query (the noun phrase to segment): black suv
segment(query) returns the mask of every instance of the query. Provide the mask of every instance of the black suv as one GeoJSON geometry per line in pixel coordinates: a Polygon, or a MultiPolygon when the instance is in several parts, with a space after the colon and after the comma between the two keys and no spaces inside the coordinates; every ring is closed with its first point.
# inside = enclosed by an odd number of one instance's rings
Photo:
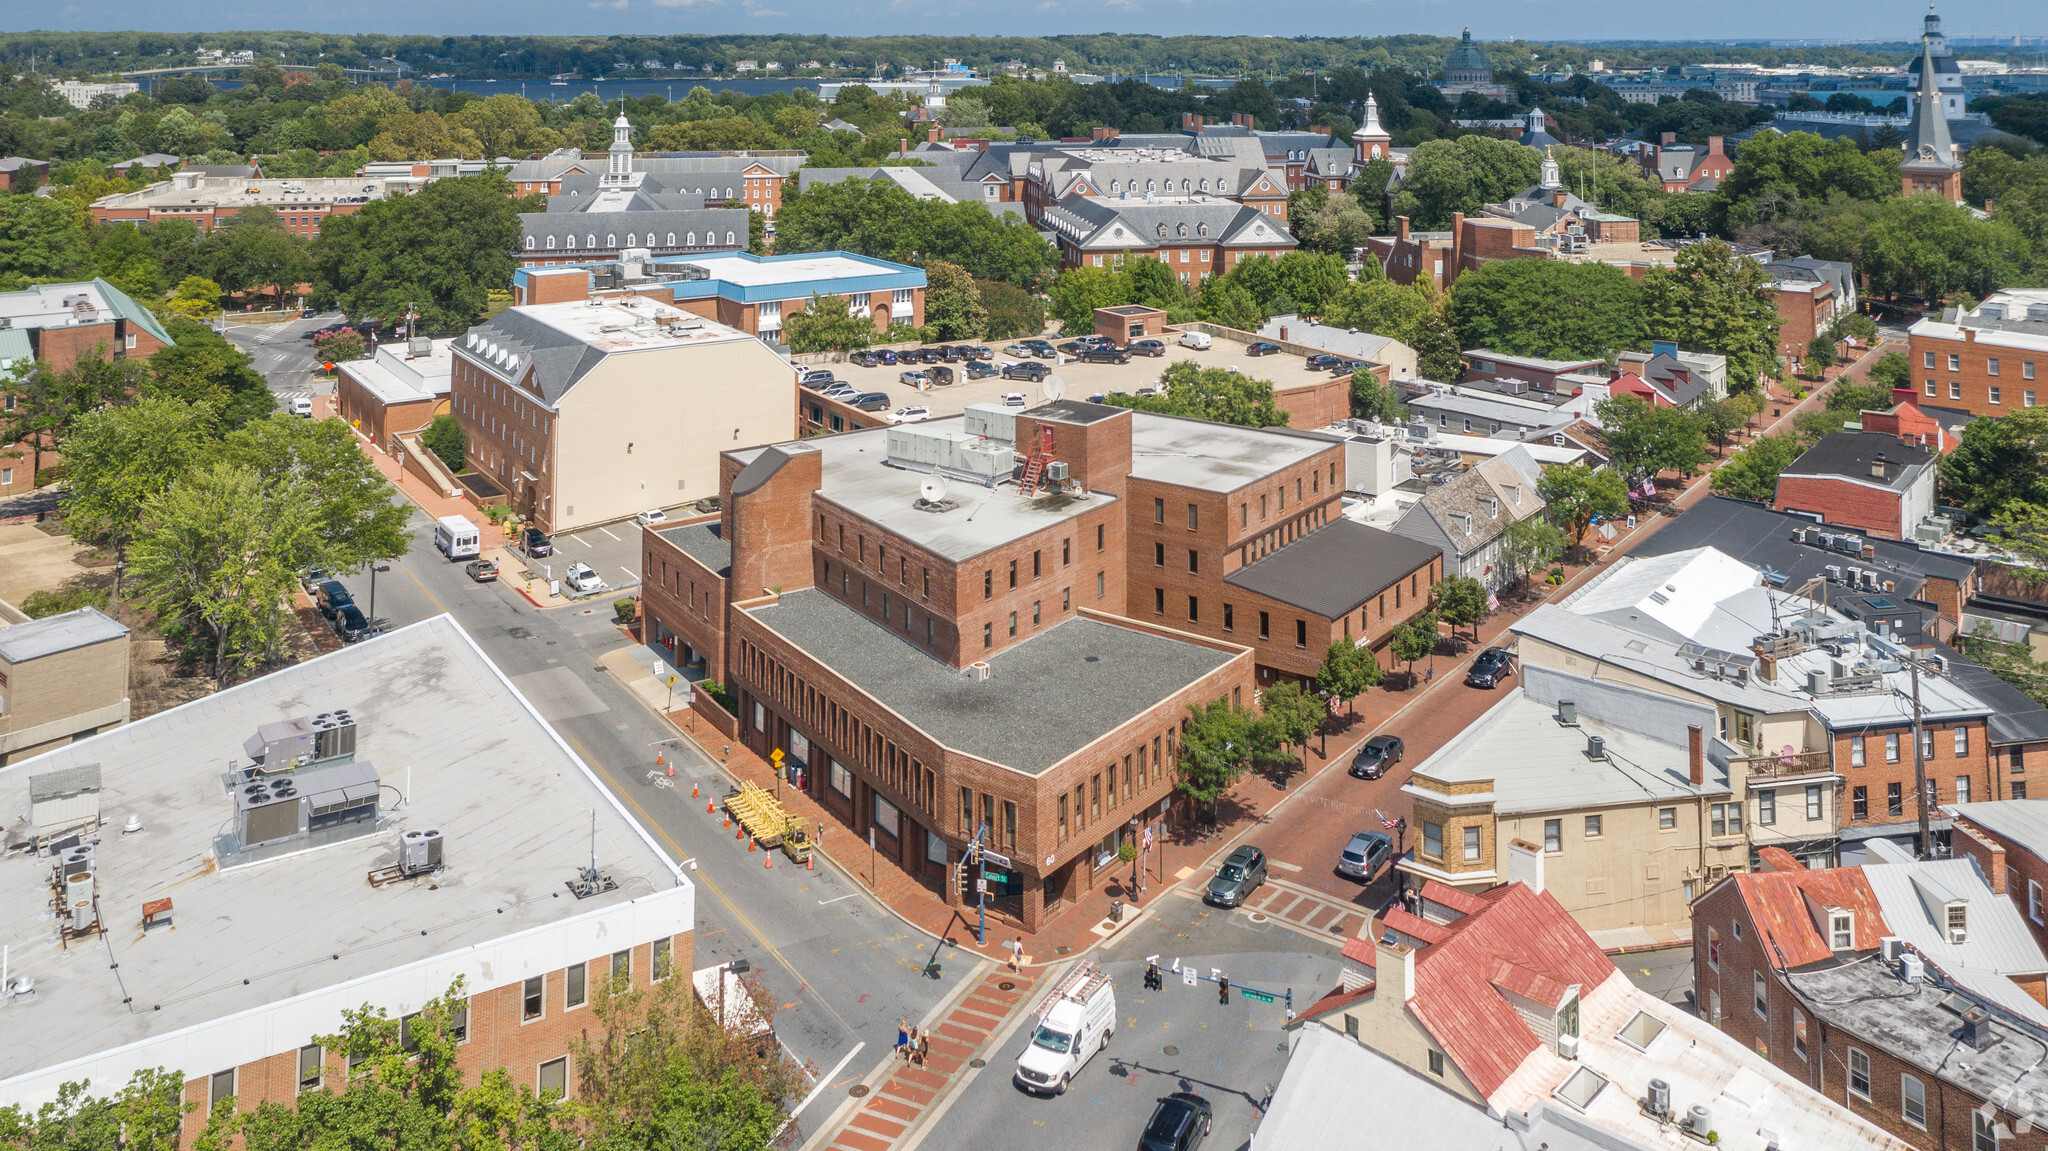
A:
{"type": "Polygon", "coordinates": [[[1509,653],[1498,647],[1489,647],[1478,656],[1464,681],[1467,685],[1488,688],[1497,687],[1501,681],[1514,674],[1512,658],[1509,653]]]}
{"type": "Polygon", "coordinates": [[[1304,366],[1307,370],[1318,371],[1331,370],[1338,366],[1341,362],[1339,357],[1327,354],[1317,354],[1305,358],[1304,366]]]}
{"type": "Polygon", "coordinates": [[[969,363],[965,369],[965,375],[969,380],[994,377],[1000,374],[999,369],[992,363],[977,360],[969,363]]]}
{"type": "Polygon", "coordinates": [[[1051,373],[1045,364],[1027,361],[1015,363],[1005,366],[1001,372],[1003,378],[1038,382],[1051,373]]]}
{"type": "Polygon", "coordinates": [[[1128,349],[1132,354],[1161,357],[1165,354],[1166,348],[1164,342],[1156,339],[1142,339],[1130,342],[1128,349]]]}
{"type": "Polygon", "coordinates": [[[550,536],[540,529],[529,527],[524,534],[524,546],[529,557],[537,558],[551,556],[554,552],[550,536]]]}
{"type": "Polygon", "coordinates": [[[1089,347],[1082,351],[1078,358],[1083,363],[1110,363],[1121,364],[1130,363],[1132,353],[1127,349],[1105,344],[1089,347]]]}
{"type": "Polygon", "coordinates": [[[1213,1127],[1213,1111],[1210,1102],[1194,1092],[1176,1092],[1160,1099],[1138,1142],[1138,1151],[1195,1151],[1213,1127]]]}
{"type": "Polygon", "coordinates": [[[352,643],[374,634],[374,630],[360,609],[351,602],[342,606],[333,618],[333,631],[345,643],[352,643]]]}

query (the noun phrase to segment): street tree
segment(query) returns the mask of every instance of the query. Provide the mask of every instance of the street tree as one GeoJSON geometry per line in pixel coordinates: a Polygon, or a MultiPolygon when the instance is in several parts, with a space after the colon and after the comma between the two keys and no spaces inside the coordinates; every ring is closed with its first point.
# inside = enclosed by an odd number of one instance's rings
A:
{"type": "Polygon", "coordinates": [[[1805,365],[1809,370],[1808,375],[1817,380],[1823,378],[1827,370],[1837,362],[1837,352],[1835,342],[1826,332],[1814,336],[1805,346],[1805,365]]]}
{"type": "Polygon", "coordinates": [[[1288,680],[1267,688],[1260,698],[1261,713],[1260,722],[1267,730],[1276,744],[1299,748],[1304,770],[1306,766],[1306,745],[1320,727],[1327,715],[1323,702],[1299,682],[1288,680]]]}
{"type": "Polygon", "coordinates": [[[1654,267],[1643,277],[1641,293],[1646,334],[1653,339],[1672,341],[1688,351],[1722,354],[1728,358],[1728,379],[1737,391],[1755,388],[1768,363],[1774,359],[1780,325],[1774,284],[1758,260],[1736,255],[1728,244],[1717,240],[1687,245],[1679,250],[1671,267],[1654,267]]]}
{"type": "Polygon", "coordinates": [[[934,260],[926,263],[925,323],[933,340],[982,339],[987,328],[988,316],[975,281],[964,269],[955,264],[934,260]]]}
{"type": "Polygon", "coordinates": [[[277,404],[264,377],[254,367],[249,355],[203,323],[175,318],[166,324],[167,333],[173,337],[174,346],[159,349],[147,362],[148,377],[139,387],[142,395],[210,405],[222,429],[232,429],[276,411],[277,404]]]}
{"type": "Polygon", "coordinates": [[[1478,579],[1464,576],[1450,576],[1439,580],[1431,586],[1431,592],[1435,598],[1434,611],[1440,620],[1450,623],[1454,629],[1461,626],[1473,627],[1485,614],[1489,590],[1478,579]]]}
{"type": "Polygon", "coordinates": [[[1438,638],[1437,624],[1438,620],[1434,613],[1425,613],[1394,629],[1390,639],[1389,648],[1392,655],[1405,663],[1411,685],[1413,681],[1413,663],[1428,656],[1433,650],[1438,638]]]}
{"type": "Polygon", "coordinates": [[[1804,452],[1806,446],[1790,433],[1759,437],[1713,472],[1711,482],[1714,490],[1722,495],[1767,504],[1774,500],[1778,476],[1804,452]]]}
{"type": "Polygon", "coordinates": [[[1190,705],[1191,719],[1180,739],[1179,771],[1175,787],[1193,803],[1207,807],[1213,817],[1215,803],[1243,777],[1256,768],[1288,762],[1292,759],[1280,750],[1270,729],[1260,724],[1258,714],[1220,698],[1198,707],[1190,705]]]}
{"type": "Polygon", "coordinates": [[[1689,478],[1707,462],[1707,441],[1699,415],[1688,409],[1655,405],[1629,394],[1600,401],[1594,406],[1614,467],[1629,476],[1652,476],[1667,470],[1689,478]]]}
{"type": "Polygon", "coordinates": [[[793,353],[854,350],[871,344],[876,337],[873,320],[853,315],[849,298],[836,295],[827,296],[814,293],[809,303],[802,310],[784,315],[784,332],[793,353]]]}
{"type": "Polygon", "coordinates": [[[292,573],[316,566],[332,572],[354,571],[372,562],[404,556],[412,539],[404,528],[411,510],[396,499],[392,485],[357,446],[353,432],[341,420],[304,420],[278,412],[265,419],[252,421],[227,436],[212,456],[250,470],[257,477],[273,513],[290,519],[298,530],[279,529],[267,539],[275,559],[292,573]]]}
{"type": "Polygon", "coordinates": [[[2023,407],[1995,420],[1978,419],[1963,427],[1957,447],[1939,460],[1939,477],[1947,498],[1975,515],[1989,519],[2017,502],[2048,507],[2048,407],[2023,407]]]}
{"type": "Polygon", "coordinates": [[[1445,314],[1464,348],[1486,347],[1505,354],[1561,358],[1588,358],[1639,345],[1644,335],[1643,286],[1616,267],[1605,264],[1533,259],[1496,260],[1459,275],[1452,289],[1445,314]]]}
{"type": "Polygon", "coordinates": [[[1530,517],[1513,523],[1504,528],[1502,539],[1501,561],[1509,578],[1526,577],[1563,554],[1568,545],[1563,531],[1544,517],[1530,517]]]}
{"type": "MultiPolygon", "coordinates": [[[[1872,384],[1883,389],[1882,403],[1874,406],[1888,409],[1891,403],[1891,391],[1902,388],[1911,389],[1913,385],[1912,366],[1906,355],[1900,352],[1887,352],[1872,364],[1866,373],[1867,380],[1872,384]]],[[[1845,385],[1837,383],[1838,391],[1845,385]]]]}
{"type": "MultiPolygon", "coordinates": [[[[395,321],[415,311],[420,331],[453,331],[473,323],[487,306],[489,290],[509,288],[522,227],[503,170],[491,169],[474,175],[436,180],[415,193],[372,200],[357,213],[328,215],[309,251],[316,307],[337,307],[353,317],[395,321]]],[[[448,155],[444,151],[409,154],[448,155]]]]}
{"type": "Polygon", "coordinates": [[[1315,684],[1333,700],[1340,702],[1348,708],[1352,707],[1356,699],[1381,682],[1383,672],[1371,648],[1347,638],[1335,640],[1328,647],[1315,675],[1315,684]]]}
{"type": "Polygon", "coordinates": [[[1630,508],[1627,486],[1620,474],[1611,468],[1596,471],[1582,463],[1546,468],[1538,483],[1538,493],[1546,502],[1548,515],[1567,532],[1567,547],[1577,548],[1594,517],[1615,518],[1625,516],[1630,508]]]}
{"type": "Polygon", "coordinates": [[[1743,428],[1756,413],[1750,402],[1756,393],[1745,392],[1719,400],[1706,403],[1698,409],[1702,433],[1714,444],[1717,457],[1721,455],[1726,443],[1739,429],[1743,428]]]}
{"type": "Polygon", "coordinates": [[[215,416],[212,406],[152,397],[131,405],[96,409],[79,417],[66,441],[66,521],[75,537],[107,541],[115,551],[113,595],[119,598],[128,548],[144,507],[166,490],[193,465],[213,431],[215,416]]]}

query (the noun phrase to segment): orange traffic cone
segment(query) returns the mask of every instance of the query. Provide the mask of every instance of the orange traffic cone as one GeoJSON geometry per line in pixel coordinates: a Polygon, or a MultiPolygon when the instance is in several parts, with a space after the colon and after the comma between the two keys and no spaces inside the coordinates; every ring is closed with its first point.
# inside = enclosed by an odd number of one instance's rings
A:
{"type": "Polygon", "coordinates": [[[715,807],[713,802],[707,799],[707,814],[715,813],[715,807]]]}
{"type": "Polygon", "coordinates": [[[731,825],[730,815],[729,814],[725,817],[724,826],[725,829],[729,829],[731,825]]]}
{"type": "Polygon", "coordinates": [[[814,855],[807,854],[805,861],[807,871],[815,871],[814,855]]]}
{"type": "Polygon", "coordinates": [[[693,781],[692,795],[693,799],[699,797],[698,785],[697,782],[693,781]]]}
{"type": "Polygon", "coordinates": [[[667,777],[672,779],[674,776],[674,770],[673,765],[667,765],[667,777]]]}
{"type": "Polygon", "coordinates": [[[665,759],[664,753],[657,752],[657,767],[661,767],[664,765],[665,759]]]}
{"type": "Polygon", "coordinates": [[[748,841],[748,849],[750,853],[756,849],[757,841],[750,839],[748,841]]]}
{"type": "Polygon", "coordinates": [[[764,854],[764,869],[772,869],[773,852],[771,851],[764,854]]]}

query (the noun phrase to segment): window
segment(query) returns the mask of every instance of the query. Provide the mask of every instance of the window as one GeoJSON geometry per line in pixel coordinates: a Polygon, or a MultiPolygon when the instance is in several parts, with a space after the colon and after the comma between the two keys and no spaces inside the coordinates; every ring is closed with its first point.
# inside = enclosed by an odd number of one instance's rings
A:
{"type": "Polygon", "coordinates": [[[1014,612],[1009,612],[1008,621],[1008,635],[1013,637],[1017,634],[1018,613],[1014,612]]]}
{"type": "Polygon", "coordinates": [[[1096,540],[1098,553],[1105,550],[1105,526],[1098,523],[1096,531],[1096,540]]]}
{"type": "Polygon", "coordinates": [[[628,949],[613,953],[611,957],[608,979],[621,987],[630,986],[632,971],[632,951],[628,949]]]}
{"type": "Polygon", "coordinates": [[[831,789],[842,796],[850,798],[852,793],[852,781],[850,772],[835,759],[830,761],[830,770],[828,774],[831,789]]]}
{"type": "Polygon", "coordinates": [[[1925,1130],[1926,1122],[1926,1108],[1925,1089],[1922,1081],[1910,1075],[1901,1075],[1901,1116],[1908,1124],[1925,1130]]]}
{"type": "Polygon", "coordinates": [[[1269,638],[1270,634],[1270,620],[1269,613],[1265,611],[1259,612],[1259,636],[1263,639],[1269,638]]]}
{"type": "Polygon", "coordinates": [[[1997,1130],[1995,1117],[1987,1115],[1980,1111],[1972,1111],[1972,1151],[1998,1151],[2000,1139],[1997,1130]]]}
{"type": "Polygon", "coordinates": [[[1063,841],[1068,835],[1068,796],[1063,792],[1058,796],[1057,807],[1057,839],[1063,841]]]}
{"type": "Polygon", "coordinates": [[[992,598],[993,588],[993,571],[992,569],[984,571],[984,600],[992,598]]]}
{"type": "Polygon", "coordinates": [[[1948,370],[1953,371],[1960,371],[1960,355],[1957,353],[1949,353],[1947,357],[1947,362],[1948,370]]]}
{"type": "Polygon", "coordinates": [[[992,624],[984,624],[984,649],[992,648],[992,642],[993,638],[992,631],[992,624]]]}
{"type": "Polygon", "coordinates": [[[1959,726],[1953,730],[1953,749],[1955,757],[1965,757],[1969,755],[1969,728],[1959,726]]]}
{"type": "Polygon", "coordinates": [[[1105,595],[1105,574],[1099,571],[1096,577],[1096,594],[1099,600],[1105,595]]]}
{"type": "Polygon", "coordinates": [[[297,1085],[300,1092],[317,1090],[321,1085],[324,1068],[324,1050],[319,1044],[312,1044],[300,1048],[298,1052],[298,1080],[297,1085]]]}
{"type": "Polygon", "coordinates": [[[1890,763],[1899,763],[1901,748],[1899,734],[1893,733],[1885,736],[1885,762],[1890,763]]]}
{"type": "Polygon", "coordinates": [[[565,1007],[572,1008],[583,1005],[587,1000],[587,963],[578,963],[569,966],[566,971],[565,1007]]]}
{"type": "Polygon", "coordinates": [[[1188,598],[1188,618],[1190,622],[1197,622],[1199,617],[1198,602],[1198,597],[1191,595],[1188,598]]]}
{"type": "Polygon", "coordinates": [[[1902,784],[1897,782],[1887,784],[1887,814],[1894,816],[1903,815],[1902,784]]]}
{"type": "Polygon", "coordinates": [[[1009,589],[1015,589],[1018,585],[1018,561],[1014,559],[1008,562],[1007,578],[1009,589]]]}
{"type": "Polygon", "coordinates": [[[1956,776],[1955,781],[1955,803],[1970,803],[1970,789],[1971,781],[1969,776],[1956,776]]]}
{"type": "Polygon", "coordinates": [[[1808,1024],[1806,1016],[1796,1008],[1793,1013],[1794,1017],[1794,1025],[1793,1046],[1795,1054],[1802,1059],[1807,1059],[1807,1046],[1808,1024]]]}
{"type": "Polygon", "coordinates": [[[1805,788],[1806,812],[1806,818],[1810,821],[1816,821],[1823,818],[1822,802],[1823,790],[1820,785],[1810,785],[1805,788]]]}
{"type": "Polygon", "coordinates": [[[524,980],[522,992],[522,1022],[532,1021],[541,1018],[544,1013],[544,978],[536,976],[524,980]]]}
{"type": "Polygon", "coordinates": [[[1225,631],[1234,630],[1234,608],[1232,604],[1225,602],[1222,606],[1223,616],[1222,625],[1225,631]]]}
{"type": "Polygon", "coordinates": [[[1444,1076],[1445,1058],[1442,1052],[1433,1049],[1428,1052],[1427,1062],[1430,1073],[1439,1077],[1444,1076]]]}
{"type": "Polygon", "coordinates": [[[1852,821],[1862,821],[1868,819],[1868,788],[1863,786],[1857,786],[1852,789],[1852,821]]]}
{"type": "Polygon", "coordinates": [[[1198,573],[1198,552],[1194,549],[1189,549],[1187,553],[1188,559],[1188,572],[1193,573],[1198,573]]]}
{"type": "Polygon", "coordinates": [[[2043,887],[2038,881],[2028,880],[2028,914],[2034,923],[2039,924],[2043,923],[2043,887]]]}
{"type": "Polygon", "coordinates": [[[2010,798],[2018,800],[2022,800],[2027,798],[2027,784],[2023,781],[2014,781],[2010,787],[2010,798]]]}
{"type": "Polygon", "coordinates": [[[1764,826],[1774,825],[1776,821],[1776,795],[1775,790],[1766,790],[1758,792],[1758,806],[1757,823],[1764,826]]]}
{"type": "Polygon", "coordinates": [[[1950,381],[1949,386],[1949,398],[1960,400],[1962,397],[1962,390],[1959,381],[1950,381]]]}
{"type": "Polygon", "coordinates": [[[236,1093],[236,1072],[234,1067],[211,1074],[209,1088],[209,1109],[217,1105],[223,1100],[234,1097],[236,1093]]]}
{"type": "Polygon", "coordinates": [[[1924,381],[1924,394],[1929,398],[1937,396],[1937,385],[1934,379],[1930,378],[1924,381]]]}
{"type": "Polygon", "coordinates": [[[1720,954],[1720,938],[1717,930],[1709,927],[1707,938],[1707,961],[1710,969],[1719,970],[1720,954]]]}
{"type": "Polygon", "coordinates": [[[1164,568],[1165,547],[1163,543],[1155,543],[1155,554],[1154,558],[1155,566],[1164,568]]]}
{"type": "Polygon", "coordinates": [[[1753,971],[1753,1008],[1759,1017],[1768,1018],[1769,1010],[1768,989],[1766,979],[1761,971],[1753,971]]]}
{"type": "Polygon", "coordinates": [[[879,828],[892,837],[900,836],[900,826],[898,809],[877,793],[874,797],[874,821],[879,828]]]}
{"type": "Polygon", "coordinates": [[[1163,498],[1155,498],[1154,503],[1154,523],[1164,524],[1164,502],[1163,498]]]}
{"type": "Polygon", "coordinates": [[[1870,1063],[1868,1055],[1864,1051],[1852,1047],[1848,1049],[1847,1057],[1848,1075],[1847,1088],[1850,1094],[1867,1102],[1870,1098],[1870,1063]]]}
{"type": "Polygon", "coordinates": [[[1841,911],[1830,912],[1830,948],[1835,951],[1854,950],[1854,920],[1853,913],[1841,911]]]}
{"type": "Polygon", "coordinates": [[[1951,942],[1960,943],[1967,939],[1967,906],[1965,902],[1958,901],[1947,905],[1945,918],[1946,928],[1951,942]]]}
{"type": "Polygon", "coordinates": [[[1463,848],[1464,859],[1469,862],[1479,860],[1481,856],[1481,829],[1477,826],[1471,826],[1464,829],[1463,836],[1464,843],[1463,848]]]}
{"type": "Polygon", "coordinates": [[[1933,369],[1937,367],[1936,353],[1932,351],[1927,351],[1923,353],[1924,366],[1928,369],[1933,369]]]}
{"type": "Polygon", "coordinates": [[[1991,385],[1988,389],[1988,403],[1996,405],[2003,403],[2001,398],[2002,392],[2001,387],[1991,385]]]}
{"type": "Polygon", "coordinates": [[[1155,601],[1154,608],[1155,614],[1163,614],[1165,593],[1163,588],[1155,588],[1155,601]]]}
{"type": "Polygon", "coordinates": [[[1561,819],[1546,819],[1544,823],[1544,850],[1548,853],[1556,853],[1561,852],[1561,819]]]}
{"type": "Polygon", "coordinates": [[[1187,509],[1187,525],[1190,530],[1198,530],[1198,509],[1196,504],[1190,502],[1187,509]]]}
{"type": "Polygon", "coordinates": [[[1674,830],[1676,826],[1676,807],[1665,807],[1659,809],[1659,830],[1674,830]]]}
{"type": "Polygon", "coordinates": [[[1423,854],[1429,857],[1441,859],[1443,850],[1442,846],[1443,828],[1441,824],[1424,821],[1423,826],[1423,854]]]}
{"type": "Polygon", "coordinates": [[[564,1097],[566,1093],[567,1073],[567,1058],[563,1057],[543,1063],[539,1067],[536,1092],[541,1099],[564,1097]]]}
{"type": "Polygon", "coordinates": [[[1307,628],[1306,621],[1297,619],[1296,623],[1295,646],[1302,648],[1307,648],[1307,628]]]}
{"type": "Polygon", "coordinates": [[[1602,816],[1597,814],[1584,816],[1584,835],[1588,838],[1594,838],[1602,836],[1602,816]]]}

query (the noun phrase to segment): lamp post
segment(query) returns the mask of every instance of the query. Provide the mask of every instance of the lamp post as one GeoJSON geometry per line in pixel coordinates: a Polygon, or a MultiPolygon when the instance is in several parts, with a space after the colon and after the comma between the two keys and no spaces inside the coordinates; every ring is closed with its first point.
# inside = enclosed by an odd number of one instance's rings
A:
{"type": "Polygon", "coordinates": [[[371,578],[370,617],[367,622],[374,628],[376,621],[375,603],[376,593],[376,577],[379,572],[386,572],[390,570],[390,564],[378,564],[372,563],[370,570],[371,578]]]}

